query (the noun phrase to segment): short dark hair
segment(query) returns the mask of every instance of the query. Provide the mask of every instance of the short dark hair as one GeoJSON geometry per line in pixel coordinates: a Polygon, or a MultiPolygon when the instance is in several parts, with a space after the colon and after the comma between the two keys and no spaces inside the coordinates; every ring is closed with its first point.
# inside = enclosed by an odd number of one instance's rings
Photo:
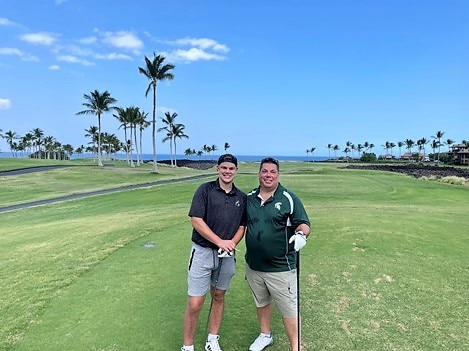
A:
{"type": "Polygon", "coordinates": [[[234,155],[230,154],[224,154],[220,156],[217,163],[219,165],[224,162],[228,162],[233,163],[237,168],[237,159],[234,155]]]}
{"type": "Polygon", "coordinates": [[[262,159],[260,165],[260,169],[262,168],[263,164],[268,163],[275,164],[277,168],[278,171],[279,169],[279,161],[276,159],[271,157],[267,157],[262,159]]]}

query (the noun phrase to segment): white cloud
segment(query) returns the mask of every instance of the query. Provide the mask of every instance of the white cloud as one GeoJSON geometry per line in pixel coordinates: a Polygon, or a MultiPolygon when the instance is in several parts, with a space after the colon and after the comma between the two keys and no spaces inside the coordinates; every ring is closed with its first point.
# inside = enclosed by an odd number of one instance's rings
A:
{"type": "Polygon", "coordinates": [[[22,51],[16,48],[0,48],[0,55],[14,56],[18,56],[21,60],[26,61],[39,61],[39,59],[35,56],[25,53],[22,51]]]}
{"type": "Polygon", "coordinates": [[[215,60],[222,61],[226,59],[226,57],[216,54],[212,54],[198,48],[192,48],[188,50],[177,49],[168,55],[175,60],[178,61],[189,61],[189,62],[201,60],[215,60]]]}
{"type": "Polygon", "coordinates": [[[81,59],[71,55],[59,55],[56,60],[64,62],[80,64],[84,66],[92,66],[96,65],[94,63],[87,60],[81,59]]]}
{"type": "Polygon", "coordinates": [[[117,32],[105,32],[103,35],[103,42],[107,44],[118,48],[130,50],[137,50],[142,49],[144,45],[142,41],[136,36],[132,33],[124,31],[117,32]]]}
{"type": "Polygon", "coordinates": [[[50,70],[60,70],[60,66],[58,65],[51,65],[47,68],[50,70]]]}
{"type": "Polygon", "coordinates": [[[98,59],[105,60],[128,60],[132,61],[133,59],[133,58],[127,55],[118,53],[110,53],[108,54],[95,54],[94,57],[98,59]]]}
{"type": "Polygon", "coordinates": [[[194,46],[200,48],[204,50],[210,49],[216,52],[220,52],[225,53],[229,52],[230,49],[225,45],[221,44],[214,40],[207,38],[181,38],[183,39],[176,40],[173,44],[184,46],[194,46]]]}
{"type": "Polygon", "coordinates": [[[9,99],[1,98],[0,99],[0,110],[6,110],[10,108],[11,106],[11,101],[9,99]]]}
{"type": "Polygon", "coordinates": [[[57,41],[57,35],[52,33],[44,32],[37,32],[39,33],[34,33],[26,34],[21,37],[22,40],[27,42],[29,43],[42,45],[49,46],[53,44],[57,41]]]}

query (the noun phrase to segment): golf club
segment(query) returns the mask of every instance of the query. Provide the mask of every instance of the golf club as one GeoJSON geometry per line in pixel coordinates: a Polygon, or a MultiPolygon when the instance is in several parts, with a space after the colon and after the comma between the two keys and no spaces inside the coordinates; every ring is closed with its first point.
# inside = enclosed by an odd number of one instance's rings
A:
{"type": "Polygon", "coordinates": [[[300,314],[300,251],[297,251],[297,261],[296,265],[297,273],[297,319],[298,329],[297,327],[298,333],[298,351],[301,351],[301,335],[300,314]]]}
{"type": "Polygon", "coordinates": [[[224,258],[219,256],[218,258],[219,260],[218,269],[217,267],[218,271],[216,274],[216,277],[213,291],[213,295],[211,292],[211,300],[209,309],[208,314],[206,326],[206,331],[205,329],[206,335],[208,332],[210,317],[214,299],[214,296],[216,292],[218,282],[220,274],[222,267],[223,259],[224,258]]]}

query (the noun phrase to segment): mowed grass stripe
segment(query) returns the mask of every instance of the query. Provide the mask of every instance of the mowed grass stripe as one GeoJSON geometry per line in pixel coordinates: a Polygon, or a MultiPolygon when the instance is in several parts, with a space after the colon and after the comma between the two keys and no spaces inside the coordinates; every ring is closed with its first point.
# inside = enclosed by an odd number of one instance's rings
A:
{"type": "MultiPolygon", "coordinates": [[[[459,350],[468,345],[467,305],[468,263],[465,253],[469,248],[466,231],[469,223],[465,210],[469,201],[467,188],[417,180],[397,174],[322,169],[300,164],[303,172],[297,172],[294,164],[283,168],[282,183],[301,196],[311,216],[314,236],[302,252],[301,294],[303,323],[303,341],[307,349],[332,350],[459,350]]],[[[6,336],[5,349],[24,350],[156,350],[179,349],[182,338],[182,316],[186,299],[186,266],[190,240],[190,228],[187,212],[194,188],[202,181],[197,181],[102,196],[1,215],[8,231],[0,236],[1,261],[8,251],[20,250],[9,256],[8,265],[1,264],[2,275],[13,288],[1,292],[13,328],[0,330],[6,336]],[[42,286],[50,288],[41,291],[41,280],[32,278],[41,274],[47,278],[42,286]],[[15,282],[13,270],[28,272],[15,282]],[[30,253],[36,248],[45,252],[35,259],[30,253]],[[142,247],[145,242],[155,243],[153,250],[142,247]],[[70,251],[68,264],[64,251],[70,251]],[[55,263],[50,257],[60,257],[55,263]],[[19,289],[24,295],[15,295],[19,289]]],[[[238,272],[228,295],[226,315],[222,330],[222,341],[233,350],[245,350],[258,332],[254,306],[244,279],[244,245],[240,245],[238,272]]],[[[273,326],[277,341],[270,350],[285,350],[288,344],[278,314],[273,326]]],[[[258,183],[254,175],[238,175],[237,185],[248,191],[258,183]]],[[[196,347],[202,349],[205,329],[207,305],[201,316],[196,347]]]]}

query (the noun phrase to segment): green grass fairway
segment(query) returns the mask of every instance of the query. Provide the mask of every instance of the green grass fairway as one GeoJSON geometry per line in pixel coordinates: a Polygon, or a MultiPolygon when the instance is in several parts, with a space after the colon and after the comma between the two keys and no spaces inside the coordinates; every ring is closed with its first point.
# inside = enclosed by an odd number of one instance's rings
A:
{"type": "MultiPolygon", "coordinates": [[[[469,187],[415,179],[400,174],[340,169],[329,163],[281,163],[281,183],[302,197],[312,222],[312,237],[301,253],[301,307],[304,350],[338,351],[359,350],[433,351],[469,349],[469,215],[469,187]]],[[[0,213],[2,228],[0,235],[0,350],[17,351],[114,351],[179,350],[182,342],[182,321],[186,300],[186,273],[191,227],[187,214],[193,191],[205,179],[143,188],[8,212],[0,213]]],[[[132,169],[118,166],[100,168],[83,166],[20,176],[4,177],[0,186],[0,206],[62,195],[68,193],[205,173],[216,175],[215,170],[199,171],[159,167],[159,175],[150,174],[150,168],[132,169]]],[[[244,278],[244,243],[240,243],[238,255],[237,273],[228,294],[220,341],[223,350],[244,351],[259,333],[254,305],[244,278]]],[[[247,192],[257,185],[257,164],[241,164],[236,184],[247,192]]],[[[285,351],[289,347],[280,318],[276,312],[273,325],[275,343],[268,351],[285,351]]],[[[209,299],[199,320],[195,350],[203,350],[209,299]]]]}

